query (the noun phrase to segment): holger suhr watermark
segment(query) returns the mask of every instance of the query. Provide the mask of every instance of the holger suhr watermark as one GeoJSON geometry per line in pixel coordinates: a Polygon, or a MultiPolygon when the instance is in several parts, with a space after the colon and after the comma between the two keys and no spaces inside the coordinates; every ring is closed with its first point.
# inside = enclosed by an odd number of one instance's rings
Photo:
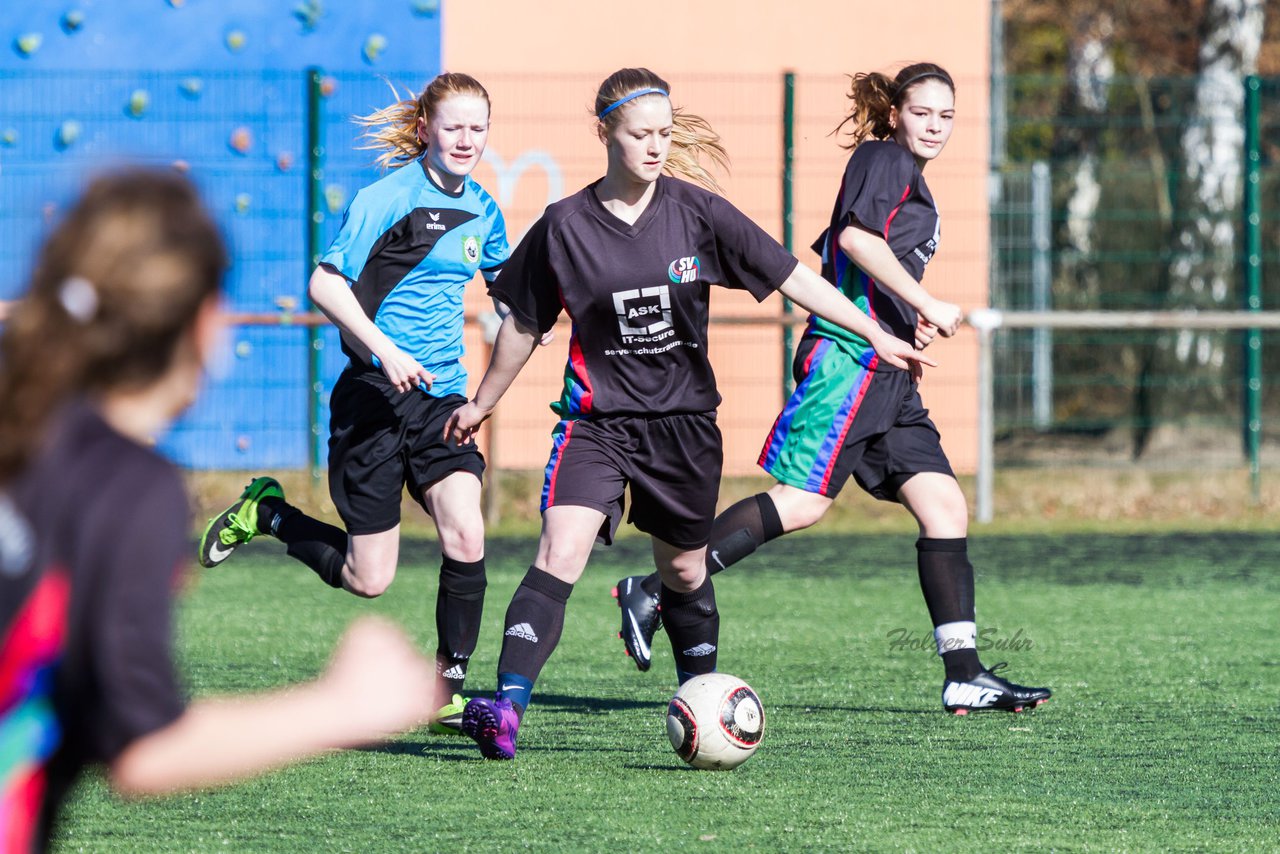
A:
{"type": "MultiPolygon", "coordinates": [[[[979,652],[994,650],[1007,651],[1024,651],[1033,649],[1034,641],[1019,628],[1010,635],[995,627],[987,627],[978,631],[976,638],[976,647],[979,652]]],[[[934,636],[931,632],[914,631],[906,628],[895,628],[886,633],[891,652],[908,651],[925,651],[936,653],[938,649],[934,636]]],[[[960,640],[945,642],[943,652],[947,651],[948,647],[960,648],[960,640]]]]}

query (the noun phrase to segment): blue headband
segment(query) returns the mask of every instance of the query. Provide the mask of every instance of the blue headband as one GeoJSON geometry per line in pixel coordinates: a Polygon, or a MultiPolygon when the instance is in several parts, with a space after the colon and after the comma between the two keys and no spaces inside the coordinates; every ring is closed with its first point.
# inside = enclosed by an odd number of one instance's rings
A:
{"type": "Polygon", "coordinates": [[[663,89],[657,88],[644,88],[631,93],[619,99],[599,113],[597,118],[601,120],[611,112],[620,106],[632,100],[645,95],[654,94],[659,94],[669,98],[669,93],[663,89]]]}

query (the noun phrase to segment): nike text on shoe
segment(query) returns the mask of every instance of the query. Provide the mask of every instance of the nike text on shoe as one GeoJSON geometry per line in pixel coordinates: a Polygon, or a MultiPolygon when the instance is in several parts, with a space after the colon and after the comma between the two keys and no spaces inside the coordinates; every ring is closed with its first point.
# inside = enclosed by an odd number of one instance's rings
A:
{"type": "Polygon", "coordinates": [[[942,700],[945,711],[958,715],[965,715],[972,711],[1002,711],[1021,712],[1025,709],[1038,707],[1050,698],[1052,692],[1047,688],[1029,687],[1015,684],[994,674],[1006,665],[1002,662],[965,681],[944,681],[942,700]]]}
{"type": "Polygon", "coordinates": [[[261,500],[267,497],[284,498],[284,493],[279,483],[271,477],[257,477],[247,486],[235,503],[209,521],[199,541],[198,552],[199,563],[205,567],[214,567],[226,560],[241,545],[248,542],[260,533],[257,526],[258,506],[261,500]]]}
{"type": "Polygon", "coordinates": [[[464,709],[469,700],[457,694],[453,694],[450,702],[435,713],[429,726],[429,731],[436,734],[453,735],[462,735],[462,720],[464,709]]]}
{"type": "Polygon", "coordinates": [[[488,759],[509,760],[514,759],[516,750],[516,739],[520,721],[510,701],[505,698],[499,697],[494,699],[476,698],[466,703],[461,720],[461,731],[476,742],[483,756],[488,759]]]}
{"type": "Polygon", "coordinates": [[[645,592],[640,583],[644,577],[639,575],[622,578],[612,592],[621,610],[622,624],[619,636],[624,642],[627,654],[632,658],[640,671],[646,671],[650,668],[652,656],[651,646],[653,637],[661,626],[661,620],[658,596],[645,592]]]}

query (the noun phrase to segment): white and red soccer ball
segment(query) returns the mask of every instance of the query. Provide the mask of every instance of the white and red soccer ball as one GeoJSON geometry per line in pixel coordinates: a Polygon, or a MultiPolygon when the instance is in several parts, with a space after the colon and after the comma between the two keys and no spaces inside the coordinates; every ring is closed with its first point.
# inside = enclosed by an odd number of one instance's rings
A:
{"type": "Polygon", "coordinates": [[[763,707],[756,692],[740,678],[724,673],[712,673],[690,678],[679,689],[668,705],[666,725],[668,736],[678,756],[694,768],[727,770],[742,764],[755,752],[762,739],[765,721],[763,707]]]}

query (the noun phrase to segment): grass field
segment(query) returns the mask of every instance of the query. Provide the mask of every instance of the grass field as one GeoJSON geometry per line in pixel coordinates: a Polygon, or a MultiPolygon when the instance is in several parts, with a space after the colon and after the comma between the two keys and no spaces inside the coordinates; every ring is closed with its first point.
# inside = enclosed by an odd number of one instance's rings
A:
{"type": "MultiPolygon", "coordinates": [[[[484,762],[466,740],[415,732],[385,746],[329,756],[232,788],[142,803],[116,801],[98,778],[87,779],[67,811],[56,842],[59,851],[694,851],[1275,850],[1280,844],[1280,571],[1280,536],[1239,532],[1196,535],[1014,535],[973,537],[980,626],[988,629],[986,663],[1008,659],[1013,680],[1052,686],[1055,698],[1035,713],[946,716],[939,707],[940,672],[915,575],[911,535],[795,535],[716,578],[722,621],[720,669],[745,677],[760,693],[768,713],[765,741],[754,759],[733,772],[696,772],[683,767],[666,742],[662,711],[675,686],[669,647],[659,637],[653,670],[641,675],[623,655],[610,585],[649,563],[647,540],[632,538],[598,552],[571,600],[563,640],[539,682],[514,763],[484,762]]],[[[254,543],[223,569],[203,574],[184,602],[180,624],[184,668],[195,694],[262,689],[316,674],[341,628],[357,613],[380,612],[405,624],[426,650],[434,648],[435,545],[406,543],[400,576],[385,598],[368,603],[324,587],[274,542],[254,543]]],[[[491,690],[503,611],[532,554],[533,542],[526,537],[491,540],[486,622],[470,680],[474,691],[491,690]]]]}

